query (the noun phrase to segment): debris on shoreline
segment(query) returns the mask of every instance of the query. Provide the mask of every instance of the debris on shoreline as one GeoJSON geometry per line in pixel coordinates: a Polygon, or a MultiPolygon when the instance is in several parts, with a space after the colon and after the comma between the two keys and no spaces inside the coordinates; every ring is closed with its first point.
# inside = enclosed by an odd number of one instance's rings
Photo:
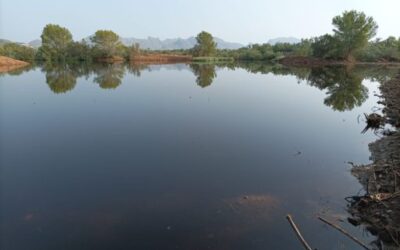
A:
{"type": "Polygon", "coordinates": [[[351,216],[347,221],[356,226],[362,225],[373,235],[377,238],[373,243],[379,249],[400,249],[400,133],[399,129],[400,125],[400,75],[386,82],[381,85],[382,98],[384,99],[385,108],[383,110],[383,116],[375,116],[374,114],[367,116],[367,126],[380,126],[385,122],[397,128],[395,132],[387,134],[383,133],[383,137],[374,142],[369,144],[372,163],[367,165],[354,165],[351,172],[359,181],[363,186],[366,193],[363,195],[358,195],[348,198],[348,210],[351,216]]]}

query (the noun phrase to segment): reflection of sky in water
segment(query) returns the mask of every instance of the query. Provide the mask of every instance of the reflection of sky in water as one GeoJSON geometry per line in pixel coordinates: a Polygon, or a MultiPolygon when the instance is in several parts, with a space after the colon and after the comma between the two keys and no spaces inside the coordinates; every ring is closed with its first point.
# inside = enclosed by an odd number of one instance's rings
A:
{"type": "MultiPolygon", "coordinates": [[[[1,196],[1,241],[5,249],[193,249],[293,249],[300,247],[284,217],[286,213],[292,213],[307,239],[317,248],[336,249],[342,244],[351,250],[353,243],[322,226],[313,216],[319,212],[338,217],[346,216],[344,197],[356,194],[361,187],[349,172],[348,162],[369,163],[368,143],[376,139],[372,133],[360,134],[365,124],[356,118],[365,112],[369,113],[376,103],[377,82],[368,80],[363,81],[369,96],[360,106],[343,112],[336,111],[323,103],[327,96],[327,88],[320,89],[290,75],[255,74],[239,69],[215,68],[216,72],[184,65],[153,66],[149,68],[132,70],[121,65],[88,69],[61,69],[33,70],[17,76],[4,75],[0,79],[0,154],[2,191],[1,196]],[[197,85],[199,81],[209,83],[202,88],[197,85]],[[211,81],[198,78],[213,76],[211,81]]],[[[347,229],[363,239],[362,232],[345,225],[347,229]]]]}

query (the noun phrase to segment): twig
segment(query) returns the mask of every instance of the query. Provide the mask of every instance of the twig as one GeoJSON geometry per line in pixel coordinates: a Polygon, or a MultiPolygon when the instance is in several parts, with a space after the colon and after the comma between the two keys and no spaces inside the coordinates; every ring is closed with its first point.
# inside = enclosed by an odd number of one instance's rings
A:
{"type": "Polygon", "coordinates": [[[345,230],[331,222],[330,222],[325,219],[321,217],[318,217],[318,219],[334,228],[342,233],[364,248],[364,249],[368,250],[372,250],[366,246],[366,245],[356,238],[345,231],[345,230]]]}
{"type": "Polygon", "coordinates": [[[294,231],[295,231],[297,237],[300,241],[306,250],[312,250],[312,249],[301,234],[299,230],[296,225],[292,219],[291,215],[289,213],[286,217],[294,231]]]}

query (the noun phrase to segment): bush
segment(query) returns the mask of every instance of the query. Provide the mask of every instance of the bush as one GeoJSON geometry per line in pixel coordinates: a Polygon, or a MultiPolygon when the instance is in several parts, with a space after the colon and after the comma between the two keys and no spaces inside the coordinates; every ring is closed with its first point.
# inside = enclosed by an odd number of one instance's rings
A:
{"type": "Polygon", "coordinates": [[[36,53],[35,49],[34,49],[30,47],[15,43],[8,43],[1,46],[0,47],[0,55],[1,55],[13,58],[19,60],[31,62],[35,59],[35,53],[36,53]]]}

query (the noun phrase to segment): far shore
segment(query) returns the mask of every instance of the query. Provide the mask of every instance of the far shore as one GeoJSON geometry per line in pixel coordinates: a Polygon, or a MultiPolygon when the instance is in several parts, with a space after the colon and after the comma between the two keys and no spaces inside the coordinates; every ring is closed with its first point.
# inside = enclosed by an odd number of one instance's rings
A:
{"type": "MultiPolygon", "coordinates": [[[[194,57],[190,55],[170,54],[156,53],[158,54],[147,54],[139,55],[126,61],[124,58],[116,56],[107,58],[98,58],[94,61],[101,63],[118,64],[127,62],[133,65],[152,65],[165,64],[188,63],[204,63],[208,64],[219,63],[250,62],[267,63],[277,63],[285,66],[294,67],[314,67],[337,66],[369,65],[374,66],[400,66],[400,62],[380,61],[382,62],[367,62],[357,61],[353,62],[321,59],[312,57],[293,56],[286,57],[274,62],[251,60],[236,60],[232,58],[224,57],[194,57]]],[[[10,72],[30,65],[30,63],[4,56],[0,56],[0,73],[10,72]]]]}

